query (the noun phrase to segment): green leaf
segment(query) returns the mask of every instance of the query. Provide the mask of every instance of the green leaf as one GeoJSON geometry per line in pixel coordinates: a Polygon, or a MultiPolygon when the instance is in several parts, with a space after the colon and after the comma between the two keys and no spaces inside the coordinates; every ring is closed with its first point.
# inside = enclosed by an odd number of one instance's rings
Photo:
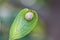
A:
{"type": "Polygon", "coordinates": [[[21,10],[17,16],[16,17],[10,29],[9,38],[9,40],[14,40],[19,39],[27,35],[33,30],[36,25],[38,20],[38,16],[36,11],[25,8],[26,9],[21,10]],[[25,15],[29,12],[32,12],[34,16],[31,20],[29,20],[25,19],[25,15]]]}

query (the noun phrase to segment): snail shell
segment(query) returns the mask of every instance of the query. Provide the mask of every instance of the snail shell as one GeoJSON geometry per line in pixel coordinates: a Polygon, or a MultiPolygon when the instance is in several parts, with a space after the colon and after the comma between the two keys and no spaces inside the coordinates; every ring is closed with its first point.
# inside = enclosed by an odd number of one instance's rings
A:
{"type": "Polygon", "coordinates": [[[26,13],[25,18],[27,20],[32,20],[34,16],[35,15],[31,12],[27,12],[29,13],[26,13]]]}

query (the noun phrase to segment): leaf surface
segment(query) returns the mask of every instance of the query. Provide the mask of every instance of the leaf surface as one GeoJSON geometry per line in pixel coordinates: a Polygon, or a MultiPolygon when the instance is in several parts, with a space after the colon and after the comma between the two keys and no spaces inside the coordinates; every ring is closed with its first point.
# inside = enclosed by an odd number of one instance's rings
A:
{"type": "Polygon", "coordinates": [[[36,11],[25,8],[26,9],[21,10],[17,16],[16,17],[10,29],[10,33],[9,40],[12,40],[19,39],[25,36],[31,32],[34,28],[36,25],[38,20],[38,16],[36,11]],[[27,12],[31,12],[35,15],[34,16],[32,20],[27,20],[26,21],[25,16],[27,12]]]}

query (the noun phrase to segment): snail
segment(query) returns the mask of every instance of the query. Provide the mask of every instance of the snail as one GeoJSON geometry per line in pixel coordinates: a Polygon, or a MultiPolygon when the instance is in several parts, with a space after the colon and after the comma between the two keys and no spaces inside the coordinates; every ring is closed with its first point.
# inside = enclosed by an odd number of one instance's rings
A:
{"type": "Polygon", "coordinates": [[[27,12],[29,13],[26,13],[25,18],[27,20],[32,20],[34,16],[35,15],[31,12],[27,12]]]}

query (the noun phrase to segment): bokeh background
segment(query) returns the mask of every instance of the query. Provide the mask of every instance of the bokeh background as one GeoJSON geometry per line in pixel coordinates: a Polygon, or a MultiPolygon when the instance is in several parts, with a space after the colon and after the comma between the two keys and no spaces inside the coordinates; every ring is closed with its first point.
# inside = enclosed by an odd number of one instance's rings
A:
{"type": "MultiPolygon", "coordinates": [[[[32,9],[37,11],[39,16],[39,19],[42,19],[45,24],[45,26],[44,26],[46,30],[46,34],[45,34],[48,39],[49,40],[60,40],[60,1],[58,0],[0,0],[0,40],[8,40],[9,36],[9,32],[11,25],[13,21],[16,16],[20,11],[21,10],[25,8],[27,8],[32,9]]],[[[27,36],[27,37],[23,39],[20,40],[26,40],[26,39],[27,38],[27,40],[30,38],[30,37],[27,36]]],[[[32,39],[33,40],[40,40],[39,37],[40,39],[39,35],[37,39],[32,39]]],[[[40,23],[39,22],[39,24],[40,24],[40,23]]],[[[44,40],[45,40],[45,39],[44,38],[44,40]]],[[[30,40],[31,40],[31,39],[30,39],[30,40]]]]}

